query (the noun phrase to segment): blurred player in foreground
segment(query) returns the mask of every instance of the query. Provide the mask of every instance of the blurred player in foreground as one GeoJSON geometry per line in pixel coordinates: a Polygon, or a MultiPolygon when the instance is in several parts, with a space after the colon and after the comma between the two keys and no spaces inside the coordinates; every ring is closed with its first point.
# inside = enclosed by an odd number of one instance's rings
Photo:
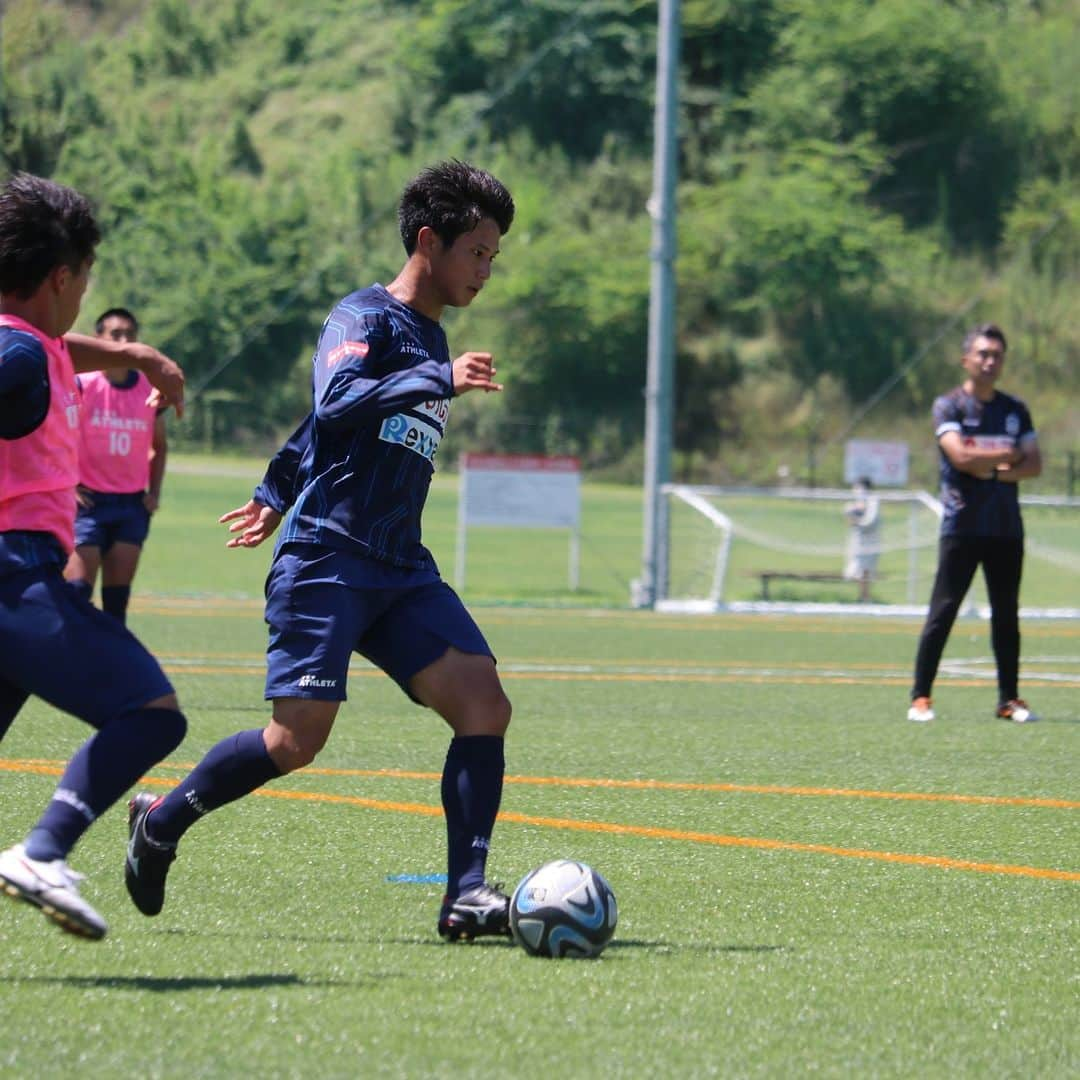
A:
{"type": "Polygon", "coordinates": [[[264,729],[239,732],[213,747],[190,775],[162,800],[145,793],[132,800],[126,882],[138,910],[153,916],[163,906],[166,877],[180,837],[200,817],[313,760],[325,744],[345,695],[350,654],[358,651],[391,676],[413,700],[436,711],[453,729],[441,787],[448,837],[448,889],[437,921],[439,935],[450,940],[508,933],[508,897],[484,881],[488,847],[501,798],[504,770],[504,735],[512,715],[488,643],[421,543],[421,515],[453,397],[473,390],[500,391],[490,353],[468,352],[451,361],[440,319],[446,307],[467,307],[488,282],[501,239],[511,226],[515,207],[507,189],[489,173],[454,160],[425,170],[406,187],[399,208],[399,226],[408,259],[393,282],[361,289],[342,299],[326,318],[314,357],[314,410],[272,462],[252,501],[221,518],[232,522],[230,547],[255,547],[268,537],[291,507],[269,570],[265,617],[270,629],[265,697],[273,702],[272,718],[264,729]]]}
{"type": "Polygon", "coordinates": [[[156,402],[183,408],[183,374],[172,361],[145,345],[112,343],[78,335],[64,336],[76,319],[100,237],[89,202],[73,190],[28,174],[16,174],[0,190],[0,739],[31,693],[98,730],[72,757],[47,808],[24,842],[0,853],[0,887],[10,896],[32,903],[64,930],[90,939],[105,936],[106,922],[79,894],[80,875],[70,870],[65,859],[87,828],[147,771],[179,745],[187,728],[173,689],[154,658],[119,622],[93,607],[64,581],[62,570],[73,548],[79,441],[79,398],[74,373],[109,367],[138,368],[158,390],[156,402]]]}
{"type": "Polygon", "coordinates": [[[932,687],[947,639],[978,566],[982,566],[991,608],[991,639],[997,667],[999,718],[1022,724],[1038,719],[1018,692],[1020,637],[1018,609],[1024,550],[1024,536],[1017,482],[1041,474],[1041,455],[1031,417],[1024,402],[995,388],[1004,365],[1007,345],[1004,333],[995,324],[982,324],[965,336],[961,363],[966,375],[963,383],[934,401],[933,418],[940,454],[942,517],[938,566],[926,620],[918,646],[908,719],[919,723],[933,720],[932,687]]]}
{"type": "MultiPolygon", "coordinates": [[[[82,395],[81,409],[80,484],[77,491],[78,509],[75,525],[75,549],[65,569],[65,577],[90,600],[99,568],[102,573],[101,608],[125,623],[131,588],[152,515],[159,507],[167,453],[165,412],[149,401],[150,383],[139,369],[113,368],[80,376],[78,380],[82,395]]],[[[97,337],[116,342],[133,342],[138,340],[138,322],[126,308],[111,308],[97,318],[97,337]]]]}

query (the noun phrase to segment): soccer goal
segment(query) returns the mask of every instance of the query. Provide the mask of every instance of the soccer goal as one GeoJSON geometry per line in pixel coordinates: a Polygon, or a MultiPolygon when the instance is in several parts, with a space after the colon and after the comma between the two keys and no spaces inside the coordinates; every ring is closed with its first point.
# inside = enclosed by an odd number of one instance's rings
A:
{"type": "MultiPolygon", "coordinates": [[[[754,610],[923,615],[936,569],[941,504],[925,490],[876,490],[879,520],[871,546],[862,541],[862,555],[873,554],[868,590],[851,571],[851,524],[845,510],[853,498],[850,489],[742,488],[668,484],[663,487],[667,517],[666,542],[661,553],[662,579],[658,610],[691,612],[754,610]]],[[[1026,615],[1080,618],[1080,549],[1075,541],[1080,523],[1080,500],[1061,497],[1025,497],[1026,559],[1021,599],[1026,615]]],[[[986,613],[985,586],[978,575],[968,596],[965,614],[986,613]]]]}

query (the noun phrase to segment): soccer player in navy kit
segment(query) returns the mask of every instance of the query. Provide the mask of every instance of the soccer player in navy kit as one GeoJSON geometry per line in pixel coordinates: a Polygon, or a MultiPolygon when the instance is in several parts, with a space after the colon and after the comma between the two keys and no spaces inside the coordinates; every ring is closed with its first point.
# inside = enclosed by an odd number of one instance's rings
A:
{"type": "Polygon", "coordinates": [[[931,690],[949,633],[978,566],[982,566],[991,608],[991,637],[997,668],[999,698],[996,716],[1021,724],[1038,719],[1018,692],[1020,640],[1018,610],[1024,546],[1017,482],[1041,474],[1041,455],[1029,411],[1023,401],[995,389],[1003,367],[1007,345],[1003,331],[993,323],[974,327],[965,337],[962,365],[967,376],[962,384],[934,401],[933,416],[940,453],[941,489],[944,508],[939,547],[939,562],[926,621],[918,645],[908,719],[920,723],[934,719],[931,690]]]}
{"type": "Polygon", "coordinates": [[[270,535],[287,512],[267,579],[265,616],[270,629],[265,697],[274,703],[265,729],[240,732],[213,747],[188,777],[163,799],[144,793],[131,800],[125,880],[138,910],[154,916],[163,906],[165,882],[180,836],[201,816],[313,760],[328,737],[345,692],[349,659],[356,650],[389,674],[413,700],[438,712],[453,730],[440,788],[448,834],[448,889],[438,919],[438,933],[449,940],[508,934],[508,897],[484,882],[488,846],[501,799],[504,768],[503,742],[512,711],[486,640],[421,543],[421,515],[452,397],[474,390],[499,391],[490,354],[470,351],[452,361],[439,320],[446,307],[467,307],[483,288],[515,210],[509,191],[489,173],[453,160],[425,170],[406,187],[399,208],[399,225],[408,260],[388,287],[377,284],[345,296],[328,315],[313,358],[314,409],[278,454],[249,504],[221,518],[232,523],[230,547],[255,547],[270,535]]]}

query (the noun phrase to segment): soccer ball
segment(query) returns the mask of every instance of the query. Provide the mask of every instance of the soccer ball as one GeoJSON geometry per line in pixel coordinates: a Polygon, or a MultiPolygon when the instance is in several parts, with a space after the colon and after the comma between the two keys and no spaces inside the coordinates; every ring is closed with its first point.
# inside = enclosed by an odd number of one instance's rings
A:
{"type": "Polygon", "coordinates": [[[547,863],[529,873],[518,885],[510,899],[509,920],[514,940],[531,955],[551,957],[597,957],[613,936],[617,921],[617,905],[614,893],[601,875],[583,863],[563,859],[547,863]]]}

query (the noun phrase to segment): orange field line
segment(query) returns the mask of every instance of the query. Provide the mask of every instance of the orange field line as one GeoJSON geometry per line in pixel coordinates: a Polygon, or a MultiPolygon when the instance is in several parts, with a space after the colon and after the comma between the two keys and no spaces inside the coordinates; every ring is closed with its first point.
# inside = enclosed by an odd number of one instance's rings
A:
{"type": "MultiPolygon", "coordinates": [[[[1032,797],[986,796],[944,793],[902,792],[805,786],[744,784],[725,782],[694,782],[629,779],[518,776],[509,775],[503,780],[507,784],[565,787],[746,793],[828,797],[867,798],[908,801],[946,802],[993,805],[1030,806],[1059,809],[1080,809],[1080,801],[1032,797]]],[[[441,773],[390,769],[372,770],[353,770],[323,769],[311,766],[304,770],[309,773],[328,775],[349,775],[411,779],[441,780],[441,773]]]]}
{"type": "MultiPolygon", "coordinates": [[[[959,793],[907,792],[810,786],[753,784],[726,782],[699,782],[640,779],[557,777],[506,775],[504,783],[510,785],[641,790],[719,792],[787,795],[803,797],[836,797],[983,805],[1024,806],[1057,809],[1080,809],[1080,801],[1040,797],[973,795],[959,793]]],[[[394,769],[348,769],[313,766],[303,768],[302,774],[335,777],[357,777],[441,781],[441,772],[394,769]]],[[[6,761],[0,758],[0,770],[60,775],[64,764],[56,761],[30,760],[6,761]]],[[[163,762],[157,767],[190,771],[195,763],[163,762]]]]}
{"type": "MultiPolygon", "coordinates": [[[[1018,865],[982,862],[945,857],[837,847],[830,845],[737,836],[627,824],[544,817],[502,811],[499,821],[558,829],[673,840],[702,844],[818,854],[983,873],[1001,874],[1051,880],[1080,881],[1080,872],[1018,865]]],[[[251,793],[262,797],[364,807],[370,809],[439,817],[443,815],[442,807],[425,804],[371,799],[357,796],[260,788],[251,793]]],[[[61,769],[43,762],[7,762],[0,760],[0,768],[16,771],[13,766],[23,765],[26,772],[59,774],[61,769]]],[[[141,783],[152,786],[174,788],[176,780],[146,776],[141,783]]]]}

